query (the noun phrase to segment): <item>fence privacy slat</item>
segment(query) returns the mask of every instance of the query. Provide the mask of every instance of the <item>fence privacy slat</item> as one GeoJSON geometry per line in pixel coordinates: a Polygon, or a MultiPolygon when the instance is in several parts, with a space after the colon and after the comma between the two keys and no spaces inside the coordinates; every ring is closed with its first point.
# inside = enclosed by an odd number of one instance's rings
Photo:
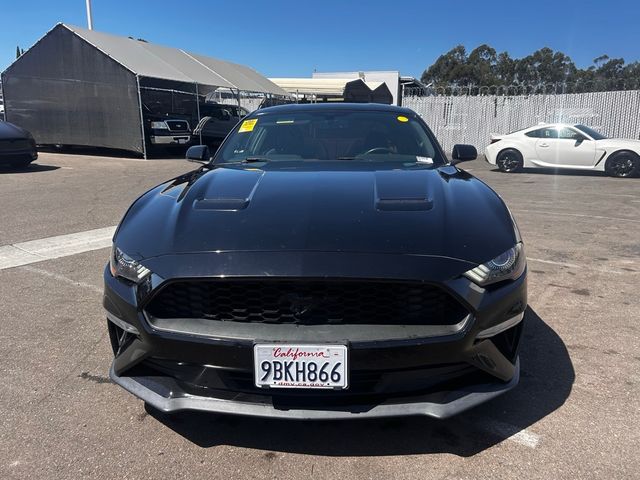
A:
{"type": "Polygon", "coordinates": [[[472,96],[460,95],[403,96],[402,105],[412,109],[421,116],[434,132],[446,151],[450,151],[455,143],[464,143],[474,145],[480,152],[488,145],[492,134],[504,134],[535,125],[541,122],[553,123],[557,122],[587,125],[610,137],[640,139],[640,90],[564,94],[539,94],[515,96],[491,95],[472,96]]]}

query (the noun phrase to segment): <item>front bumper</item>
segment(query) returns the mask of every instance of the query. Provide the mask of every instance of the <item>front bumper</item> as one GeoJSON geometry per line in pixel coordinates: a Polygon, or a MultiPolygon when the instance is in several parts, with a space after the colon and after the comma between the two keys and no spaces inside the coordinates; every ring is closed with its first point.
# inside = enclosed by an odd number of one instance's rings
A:
{"type": "Polygon", "coordinates": [[[191,134],[170,134],[168,135],[154,135],[150,136],[150,140],[153,145],[186,145],[190,142],[191,138],[191,134]]]}
{"type": "Polygon", "coordinates": [[[331,407],[322,409],[300,408],[278,408],[270,402],[242,401],[191,395],[181,392],[177,382],[171,381],[158,382],[146,377],[141,378],[117,376],[112,365],[109,377],[117,384],[160,411],[168,413],[184,410],[193,410],[217,413],[298,420],[332,420],[362,418],[375,418],[401,416],[426,416],[442,419],[455,415],[492,399],[514,388],[519,383],[519,359],[516,359],[515,372],[510,381],[503,383],[491,383],[481,384],[451,392],[444,396],[436,394],[399,398],[375,404],[352,404],[347,408],[331,407]]]}
{"type": "MultiPolygon", "coordinates": [[[[114,382],[161,411],[195,410],[256,416],[298,419],[331,419],[423,415],[439,418],[448,417],[491,399],[516,386],[519,378],[518,350],[526,304],[526,272],[517,280],[502,286],[483,290],[462,277],[441,283],[471,312],[464,323],[448,330],[397,327],[394,331],[383,325],[355,329],[315,326],[299,327],[283,333],[282,325],[244,324],[242,329],[208,326],[199,328],[197,322],[184,322],[184,326],[154,323],[138,305],[138,293],[134,287],[112,277],[107,267],[105,271],[105,292],[104,305],[108,313],[113,347],[116,354],[110,373],[114,382]],[[349,389],[338,391],[302,391],[259,389],[253,385],[253,346],[255,341],[300,343],[327,342],[347,344],[349,350],[351,379],[349,389]],[[118,320],[134,328],[120,347],[113,340],[118,320]]],[[[393,276],[410,276],[409,270],[429,271],[428,265],[418,265],[422,260],[393,258],[393,276]]],[[[316,260],[328,270],[322,274],[332,277],[331,264],[318,253],[318,258],[306,258],[311,264],[316,260]]],[[[182,257],[180,265],[203,265],[200,260],[182,257]]],[[[236,253],[233,264],[237,270],[247,259],[236,253]]],[[[363,265],[382,268],[372,260],[363,259],[363,265]]],[[[161,278],[154,278],[154,290],[165,281],[161,278]]],[[[374,273],[361,271],[362,278],[372,278],[374,273]]],[[[154,271],[162,271],[158,262],[155,267],[154,271]]]]}
{"type": "Polygon", "coordinates": [[[38,155],[35,143],[28,146],[15,148],[10,144],[6,144],[0,145],[0,162],[8,161],[8,162],[16,160],[29,159],[33,161],[37,159],[38,155]]]}

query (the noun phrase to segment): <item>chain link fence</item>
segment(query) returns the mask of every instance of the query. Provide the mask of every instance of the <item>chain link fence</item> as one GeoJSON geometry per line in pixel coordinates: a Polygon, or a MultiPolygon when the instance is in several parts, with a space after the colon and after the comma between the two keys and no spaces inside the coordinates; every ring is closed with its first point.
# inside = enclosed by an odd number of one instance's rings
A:
{"type": "Polygon", "coordinates": [[[564,84],[529,87],[446,87],[431,89],[406,89],[403,93],[402,105],[416,111],[432,129],[446,151],[450,151],[455,143],[473,144],[481,153],[489,143],[492,134],[504,134],[535,125],[541,122],[552,123],[556,122],[588,125],[610,137],[640,139],[640,89],[609,91],[593,91],[585,93],[569,93],[585,87],[564,84]]]}

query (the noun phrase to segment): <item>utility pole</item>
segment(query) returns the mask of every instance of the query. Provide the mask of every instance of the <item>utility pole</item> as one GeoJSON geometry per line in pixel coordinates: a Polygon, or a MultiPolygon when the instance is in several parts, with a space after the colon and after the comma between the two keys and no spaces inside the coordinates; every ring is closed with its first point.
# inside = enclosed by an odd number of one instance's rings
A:
{"type": "Polygon", "coordinates": [[[87,19],[88,27],[89,30],[93,30],[92,12],[91,1],[92,0],[86,0],[87,19]]]}

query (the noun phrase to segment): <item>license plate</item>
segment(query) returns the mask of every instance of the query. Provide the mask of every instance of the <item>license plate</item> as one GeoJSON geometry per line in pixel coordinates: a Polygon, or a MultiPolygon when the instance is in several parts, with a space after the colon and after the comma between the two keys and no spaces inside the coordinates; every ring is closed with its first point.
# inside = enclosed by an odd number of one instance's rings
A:
{"type": "Polygon", "coordinates": [[[188,141],[185,139],[178,139],[178,143],[180,144],[184,144],[188,141]]]}
{"type": "Polygon", "coordinates": [[[344,389],[348,387],[347,374],[347,347],[343,345],[301,345],[279,344],[255,344],[254,349],[254,372],[255,385],[259,387],[282,388],[339,389],[344,389]]]}

